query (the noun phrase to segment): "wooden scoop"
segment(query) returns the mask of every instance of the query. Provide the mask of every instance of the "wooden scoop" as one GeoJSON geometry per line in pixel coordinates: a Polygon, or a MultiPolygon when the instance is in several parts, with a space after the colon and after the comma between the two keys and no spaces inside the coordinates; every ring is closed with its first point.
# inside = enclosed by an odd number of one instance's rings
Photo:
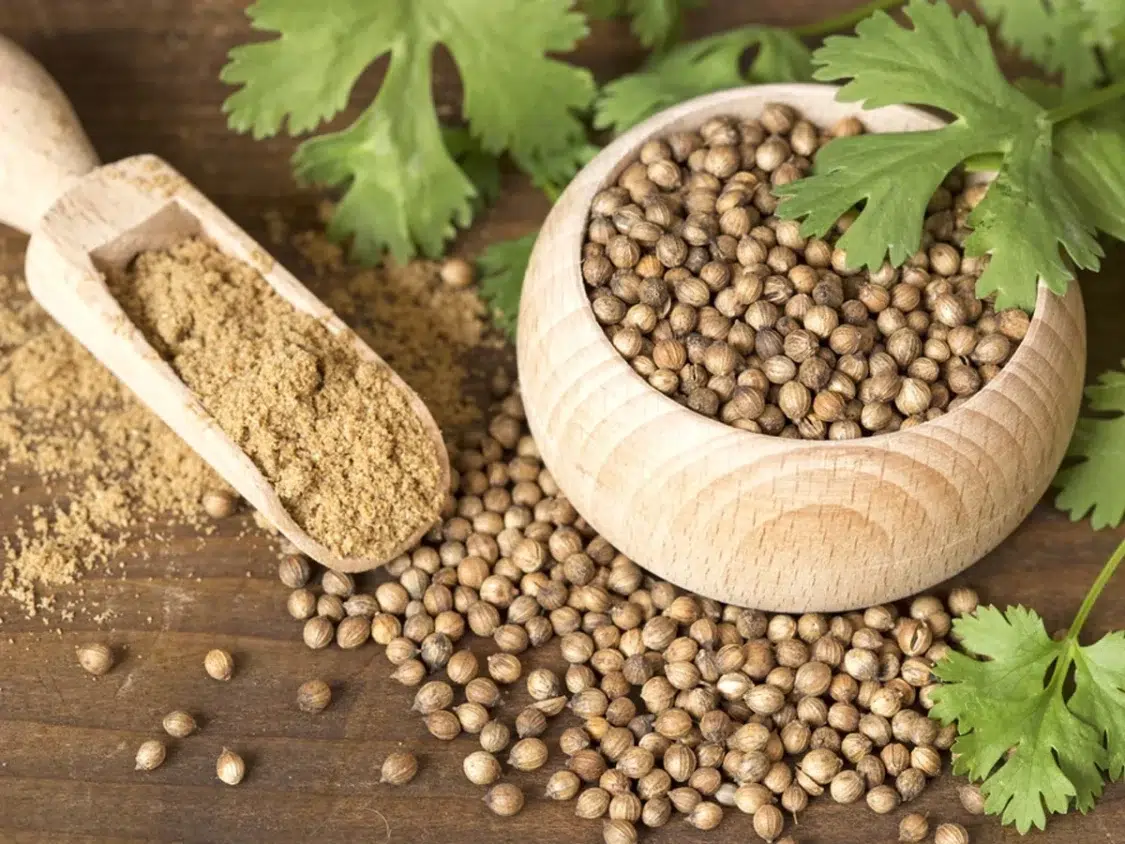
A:
{"type": "MultiPolygon", "coordinates": [[[[256,268],[275,291],[295,308],[320,320],[333,334],[350,336],[361,358],[386,366],[385,362],[291,274],[166,162],[152,155],[138,155],[102,167],[67,98],[46,71],[19,47],[0,36],[0,221],[31,234],[26,261],[26,280],[35,299],[124,383],[302,552],[334,570],[359,571],[374,568],[387,560],[338,557],[299,527],[286,511],[270,482],[206,411],[197,398],[131,323],[105,285],[104,272],[126,265],[139,252],[167,247],[192,235],[204,235],[227,254],[256,268]]],[[[391,381],[406,394],[439,455],[442,489],[449,485],[449,463],[440,432],[423,401],[393,372],[391,381]]],[[[391,559],[412,547],[432,525],[425,522],[387,557],[391,559]]]]}

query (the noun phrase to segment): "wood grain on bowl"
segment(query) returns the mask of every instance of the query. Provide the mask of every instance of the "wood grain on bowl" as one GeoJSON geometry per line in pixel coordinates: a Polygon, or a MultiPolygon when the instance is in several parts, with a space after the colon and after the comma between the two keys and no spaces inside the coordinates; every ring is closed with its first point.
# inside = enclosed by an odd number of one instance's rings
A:
{"type": "MultiPolygon", "coordinates": [[[[545,462],[578,511],[623,553],[675,584],[724,601],[776,611],[842,610],[883,602],[918,592],[968,567],[1005,538],[1023,520],[1046,489],[1064,453],[1080,404],[1085,358],[1085,322],[1077,284],[1061,299],[1041,287],[1029,334],[999,375],[960,409],[921,426],[889,435],[839,442],[793,441],[740,431],[692,412],[657,392],[617,353],[592,315],[580,271],[581,246],[592,198],[618,175],[644,141],[723,115],[755,117],[767,102],[786,102],[822,126],[859,111],[857,104],[837,103],[832,85],[796,84],[748,87],[699,98],[657,115],[619,138],[581,172],[555,206],[541,231],[525,281],[518,334],[518,357],[525,408],[545,462]]],[[[942,121],[913,108],[894,106],[861,113],[870,131],[912,131],[938,127],[942,121]]]]}

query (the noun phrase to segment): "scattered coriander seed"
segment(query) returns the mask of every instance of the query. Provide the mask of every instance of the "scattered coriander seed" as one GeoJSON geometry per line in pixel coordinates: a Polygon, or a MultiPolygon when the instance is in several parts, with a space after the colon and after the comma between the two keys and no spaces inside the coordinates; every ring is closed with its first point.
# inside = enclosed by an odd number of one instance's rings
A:
{"type": "Polygon", "coordinates": [[[160,740],[147,740],[140,745],[136,753],[135,762],[135,770],[144,771],[151,771],[163,765],[166,755],[166,747],[160,740]]]}
{"type": "Polygon", "coordinates": [[[96,676],[102,676],[111,670],[114,664],[114,655],[112,649],[103,643],[87,643],[78,647],[76,651],[77,659],[81,667],[90,674],[96,676]]]}
{"type": "Polygon", "coordinates": [[[333,640],[335,633],[335,627],[329,619],[323,616],[314,616],[306,621],[303,633],[304,642],[310,649],[322,649],[328,647],[333,640]]]}
{"type": "Polygon", "coordinates": [[[299,588],[291,592],[287,601],[287,609],[290,616],[297,620],[305,620],[316,614],[317,598],[313,592],[306,588],[299,588]]]}
{"type": "Polygon", "coordinates": [[[332,694],[330,686],[324,680],[315,679],[304,682],[297,690],[297,705],[300,711],[311,714],[321,713],[330,704],[332,694]]]}
{"type": "Polygon", "coordinates": [[[484,800],[489,809],[499,816],[504,817],[510,817],[518,814],[524,804],[524,796],[522,790],[517,786],[511,783],[498,783],[491,788],[485,796],[484,800]]]}
{"type": "Polygon", "coordinates": [[[441,709],[425,715],[423,720],[430,734],[435,738],[442,741],[451,741],[459,736],[462,730],[460,721],[454,713],[448,710],[441,709]]]}
{"type": "Polygon", "coordinates": [[[446,683],[442,681],[430,681],[421,687],[416,694],[412,708],[423,716],[448,707],[452,704],[454,696],[452,688],[446,683]]]}
{"type": "Polygon", "coordinates": [[[960,824],[954,823],[942,823],[936,829],[934,835],[934,844],[969,844],[970,838],[967,829],[960,824]]]}
{"type": "Polygon", "coordinates": [[[351,574],[330,569],[325,569],[321,579],[321,586],[326,594],[342,598],[350,597],[355,592],[355,580],[351,574]]]}
{"type": "Polygon", "coordinates": [[[204,667],[207,674],[215,680],[224,681],[230,680],[234,671],[234,663],[232,655],[224,649],[212,649],[206,655],[204,661],[204,667]]]}
{"type": "Polygon", "coordinates": [[[202,495],[202,504],[207,515],[214,519],[223,519],[233,515],[237,508],[239,497],[232,492],[225,490],[211,490],[202,495]]]}
{"type": "Polygon", "coordinates": [[[466,777],[470,782],[476,785],[490,785],[496,782],[501,776],[501,767],[494,755],[486,751],[481,750],[468,754],[463,763],[463,770],[466,777]]]}
{"type": "Polygon", "coordinates": [[[508,685],[514,683],[519,679],[522,669],[520,661],[515,655],[508,653],[498,653],[487,657],[487,664],[489,675],[499,684],[508,685]]]}
{"type": "Polygon", "coordinates": [[[784,825],[784,819],[779,809],[774,805],[767,803],[758,808],[754,813],[752,823],[755,833],[766,842],[772,842],[780,836],[784,825]]]}
{"type": "Polygon", "coordinates": [[[407,687],[413,687],[422,683],[428,673],[426,667],[420,660],[414,659],[408,659],[398,665],[395,671],[390,675],[392,679],[407,687]]]}
{"type": "Polygon", "coordinates": [[[285,555],[278,565],[278,576],[282,583],[291,589],[298,589],[304,587],[309,581],[311,574],[311,567],[307,559],[301,555],[295,554],[285,555]]]}
{"type": "Polygon", "coordinates": [[[899,836],[898,840],[904,844],[917,844],[925,839],[929,831],[929,825],[925,816],[918,813],[909,813],[900,820],[899,827],[899,836]]]}
{"type": "Polygon", "coordinates": [[[491,721],[491,716],[488,710],[482,705],[477,703],[467,702],[453,708],[462,730],[473,735],[479,734],[482,730],[491,721]]]}
{"type": "Polygon", "coordinates": [[[243,780],[245,773],[245,763],[240,755],[224,747],[216,763],[216,774],[219,780],[228,785],[236,786],[243,780]]]}
{"type": "Polygon", "coordinates": [[[354,649],[366,643],[370,635],[371,626],[367,618],[362,616],[347,616],[336,626],[336,642],[342,649],[354,649]]]}
{"type": "Polygon", "coordinates": [[[408,752],[393,752],[386,757],[381,767],[381,774],[380,783],[385,783],[396,786],[408,784],[416,775],[418,770],[418,762],[414,755],[408,752]]]}
{"type": "Polygon", "coordinates": [[[554,772],[546,784],[545,796],[555,801],[567,801],[576,797],[581,787],[581,782],[577,775],[567,769],[554,772]]]}
{"type": "Polygon", "coordinates": [[[175,710],[164,716],[162,723],[163,728],[167,734],[175,738],[186,738],[196,731],[197,727],[196,721],[190,713],[182,710],[175,710]]]}
{"type": "Polygon", "coordinates": [[[868,791],[866,799],[870,809],[877,814],[887,814],[895,810],[901,804],[901,798],[895,789],[886,785],[879,785],[868,791]]]}
{"type": "Polygon", "coordinates": [[[522,738],[514,744],[507,760],[509,765],[520,771],[529,771],[536,770],[546,763],[548,756],[548,750],[544,742],[537,738],[522,738]]]}
{"type": "Polygon", "coordinates": [[[603,820],[603,838],[604,844],[635,844],[637,840],[637,832],[635,826],[629,821],[617,819],[603,820]]]}
{"type": "MultiPolygon", "coordinates": [[[[686,820],[692,826],[700,830],[705,831],[716,828],[722,820],[723,814],[723,809],[718,803],[707,801],[702,801],[693,808],[686,820]]],[[[756,824],[754,829],[758,831],[756,824]]],[[[765,840],[773,840],[769,838],[765,840]]]]}
{"type": "Polygon", "coordinates": [[[985,799],[978,785],[972,784],[967,784],[958,787],[958,796],[961,804],[966,811],[974,815],[980,815],[984,813],[985,809],[985,799]]]}
{"type": "Polygon", "coordinates": [[[510,729],[502,723],[494,720],[485,725],[480,732],[480,742],[482,749],[495,754],[504,750],[510,742],[510,729]]]}
{"type": "Polygon", "coordinates": [[[575,816],[585,819],[595,819],[604,816],[608,810],[611,800],[611,795],[599,786],[583,790],[578,796],[575,808],[575,816]]]}
{"type": "Polygon", "coordinates": [[[461,650],[452,654],[445,666],[448,679],[455,684],[464,686],[477,677],[480,669],[476,655],[471,650],[461,650]]]}

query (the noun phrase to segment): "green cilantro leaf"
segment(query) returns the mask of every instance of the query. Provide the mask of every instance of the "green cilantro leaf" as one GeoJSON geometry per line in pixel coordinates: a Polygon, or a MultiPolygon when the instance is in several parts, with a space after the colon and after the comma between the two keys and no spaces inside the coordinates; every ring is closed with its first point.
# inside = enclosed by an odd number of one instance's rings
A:
{"type": "Polygon", "coordinates": [[[477,263],[480,276],[480,294],[492,311],[495,320],[514,340],[519,309],[520,294],[526,269],[539,232],[534,232],[519,238],[492,243],[479,257],[477,263]]]}
{"type": "MultiPolygon", "coordinates": [[[[1089,0],[1036,0],[1030,3],[1025,0],[978,0],[978,4],[987,19],[996,25],[999,37],[1019,51],[1023,56],[1037,63],[1049,72],[1061,74],[1067,88],[1087,88],[1096,83],[1102,74],[1094,44],[1099,25],[1093,12],[1084,8],[1089,0]]],[[[1118,4],[1101,0],[1097,16],[1110,15],[1109,7],[1118,4]]]]}
{"type": "Polygon", "coordinates": [[[595,126],[620,133],[665,108],[696,96],[753,82],[803,81],[811,78],[810,54],[800,39],[786,30],[767,27],[750,26],[680,45],[653,59],[638,72],[625,75],[605,85],[595,111],[595,126]],[[755,46],[759,50],[745,75],[740,68],[743,55],[755,46]]]}
{"type": "Polygon", "coordinates": [[[608,19],[627,14],[632,17],[631,29],[641,43],[648,48],[660,50],[668,46],[675,38],[681,26],[684,12],[701,5],[702,0],[586,0],[583,7],[592,18],[608,19]]]}
{"type": "Polygon", "coordinates": [[[1049,637],[1039,615],[1022,607],[1009,607],[1004,613],[994,607],[981,607],[974,616],[964,616],[955,621],[954,630],[967,653],[952,652],[933,669],[943,684],[935,690],[931,715],[946,724],[957,722],[959,735],[954,745],[954,771],[982,781],[986,811],[1013,825],[1022,833],[1033,827],[1045,828],[1047,813],[1066,813],[1072,800],[1081,812],[1090,809],[1103,789],[1103,772],[1112,765],[1103,741],[1108,736],[1111,748],[1125,740],[1125,719],[1097,720],[1096,728],[1085,718],[1121,696],[1119,668],[1125,659],[1125,638],[1110,636],[1091,648],[1082,648],[1076,640],[1081,621],[1072,634],[1056,641],[1049,637]],[[1078,665],[1073,696],[1066,701],[1065,687],[1072,665],[1078,665]]]}
{"type": "Polygon", "coordinates": [[[1079,520],[1091,511],[1091,524],[1094,529],[1117,526],[1125,516],[1125,411],[1125,372],[1111,371],[1099,376],[1097,383],[1086,388],[1090,410],[1116,412],[1115,416],[1104,418],[1081,417],[1078,421],[1068,451],[1068,457],[1082,458],[1081,462],[1065,467],[1056,475],[1053,483],[1061,489],[1055,500],[1056,506],[1069,513],[1072,520],[1079,520]]]}
{"type": "Polygon", "coordinates": [[[862,102],[867,109],[901,102],[925,105],[951,112],[956,118],[946,127],[931,131],[864,135],[833,140],[818,155],[814,175],[775,189],[783,200],[777,212],[788,219],[803,219],[804,234],[823,236],[843,212],[863,203],[859,217],[838,242],[853,267],[878,267],[887,255],[898,265],[919,248],[926,203],[949,171],[969,157],[1000,153],[1002,162],[995,182],[968,220],[975,230],[965,247],[973,255],[991,253],[991,261],[978,282],[981,295],[997,291],[997,306],[1034,307],[1037,277],[1056,291],[1063,291],[1072,274],[1055,247],[1060,244],[1078,266],[1094,269],[1102,252],[1066,185],[1054,171],[1051,128],[1046,112],[1004,79],[993,54],[986,29],[943,4],[912,0],[905,10],[914,28],[902,28],[886,13],[878,12],[857,25],[855,36],[830,36],[813,56],[815,78],[826,81],[849,79],[838,95],[839,100],[862,102]]]}
{"type": "Polygon", "coordinates": [[[1100,738],[1105,737],[1108,753],[1106,769],[1110,779],[1119,779],[1125,776],[1125,632],[1117,631],[1108,635],[1093,645],[1079,649],[1075,655],[1076,689],[1068,707],[1082,719],[1100,729],[1100,738]]]}
{"type": "Polygon", "coordinates": [[[586,34],[585,17],[569,10],[572,3],[555,0],[414,0],[408,3],[372,3],[367,0],[259,0],[247,10],[254,28],[278,32],[277,39],[235,48],[221,78],[240,87],[224,104],[231,126],[259,137],[276,133],[287,123],[290,133],[309,131],[344,107],[359,75],[381,55],[390,54],[389,67],[375,102],[349,128],[305,142],[294,156],[294,167],[300,179],[347,188],[328,231],[336,237],[354,235],[353,252],[359,260],[377,261],[387,249],[400,261],[416,254],[438,255],[447,239],[471,220],[476,189],[446,147],[432,97],[432,55],[439,43],[448,50],[459,70],[464,91],[464,118],[482,151],[495,156],[505,152],[533,173],[554,174],[552,162],[564,173],[586,140],[579,114],[594,98],[594,82],[589,72],[548,57],[548,53],[567,52],[586,34]]]}
{"type": "Polygon", "coordinates": [[[1098,111],[1067,122],[1056,128],[1054,141],[1059,171],[1064,180],[1075,186],[1074,197],[1083,210],[1084,215],[1102,231],[1119,240],[1125,240],[1125,122],[1121,116],[1098,111]]]}
{"type": "Polygon", "coordinates": [[[446,148],[476,189],[478,203],[482,205],[493,202],[500,195],[501,185],[500,163],[498,158],[483,151],[478,142],[462,127],[444,127],[443,137],[446,148]]]}

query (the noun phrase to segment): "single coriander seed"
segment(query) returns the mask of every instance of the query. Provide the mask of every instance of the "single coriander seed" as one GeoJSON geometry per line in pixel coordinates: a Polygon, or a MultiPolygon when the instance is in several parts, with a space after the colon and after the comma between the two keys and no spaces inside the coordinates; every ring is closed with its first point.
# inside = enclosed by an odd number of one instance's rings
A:
{"type": "Polygon", "coordinates": [[[971,814],[976,815],[980,815],[984,813],[985,809],[985,800],[978,785],[973,784],[969,784],[958,787],[958,797],[964,809],[971,814]]]}
{"type": "Polygon", "coordinates": [[[77,648],[76,653],[78,662],[83,669],[94,676],[103,676],[114,666],[114,655],[112,650],[109,646],[102,643],[86,643],[77,648]]]}
{"type": "Polygon", "coordinates": [[[917,844],[925,839],[929,831],[929,825],[926,817],[918,813],[909,813],[902,818],[899,824],[899,841],[903,844],[917,844]]]}
{"type": "Polygon", "coordinates": [[[243,780],[246,770],[244,761],[240,755],[224,747],[216,763],[216,774],[219,780],[228,785],[236,786],[243,780]]]}
{"type": "Polygon", "coordinates": [[[463,763],[463,770],[466,777],[470,782],[476,785],[491,785],[499,779],[501,774],[501,765],[494,755],[486,751],[481,750],[468,754],[463,763]]]}
{"type": "Polygon", "coordinates": [[[304,682],[297,690],[297,706],[303,712],[311,714],[322,712],[330,703],[332,694],[330,686],[324,680],[315,679],[304,682]]]}
{"type": "Polygon", "coordinates": [[[934,844],[969,844],[970,839],[969,834],[966,828],[960,824],[954,823],[942,823],[936,828],[934,836],[934,844]]]}
{"type": "Polygon", "coordinates": [[[215,680],[224,681],[230,680],[234,671],[234,663],[232,655],[224,649],[212,649],[206,655],[204,661],[204,667],[207,674],[215,680]]]}
{"type": "Polygon", "coordinates": [[[278,576],[282,583],[291,589],[297,589],[305,586],[308,582],[311,575],[311,568],[307,558],[297,554],[291,554],[283,558],[278,566],[278,576]]]}
{"type": "Polygon", "coordinates": [[[204,493],[202,497],[202,505],[207,515],[214,519],[223,519],[233,515],[237,508],[239,499],[237,495],[227,490],[212,490],[204,493]]]}
{"type": "Polygon", "coordinates": [[[604,844],[637,844],[637,832],[635,826],[627,820],[612,819],[603,821],[603,838],[604,844]]]}
{"type": "Polygon", "coordinates": [[[196,731],[197,727],[196,721],[190,713],[180,710],[176,710],[165,715],[162,722],[163,728],[167,734],[175,738],[186,738],[196,731]]]}
{"type": "Polygon", "coordinates": [[[517,786],[511,783],[500,783],[493,786],[485,795],[484,802],[492,812],[502,817],[510,817],[519,813],[524,804],[524,796],[522,790],[517,786]]]}
{"type": "Polygon", "coordinates": [[[415,776],[418,770],[418,763],[413,754],[406,752],[394,752],[387,756],[382,765],[380,782],[396,786],[408,784],[415,776]]]}
{"type": "Polygon", "coordinates": [[[166,755],[166,749],[164,744],[158,740],[147,740],[140,745],[136,753],[135,762],[135,770],[144,771],[151,771],[163,765],[166,755]]]}

